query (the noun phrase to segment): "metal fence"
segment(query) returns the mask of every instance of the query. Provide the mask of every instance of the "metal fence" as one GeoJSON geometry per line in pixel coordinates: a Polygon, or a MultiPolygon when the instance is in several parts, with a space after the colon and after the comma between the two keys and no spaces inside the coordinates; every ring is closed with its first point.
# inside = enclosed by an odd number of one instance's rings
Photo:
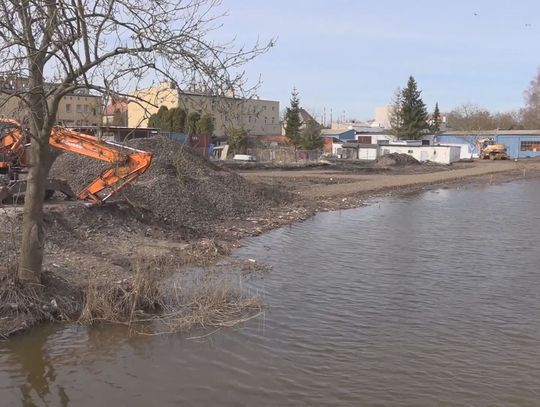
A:
{"type": "Polygon", "coordinates": [[[323,153],[323,150],[296,150],[291,147],[280,147],[276,148],[253,148],[247,149],[247,154],[254,156],[258,162],[276,162],[287,163],[303,161],[318,161],[323,153]]]}

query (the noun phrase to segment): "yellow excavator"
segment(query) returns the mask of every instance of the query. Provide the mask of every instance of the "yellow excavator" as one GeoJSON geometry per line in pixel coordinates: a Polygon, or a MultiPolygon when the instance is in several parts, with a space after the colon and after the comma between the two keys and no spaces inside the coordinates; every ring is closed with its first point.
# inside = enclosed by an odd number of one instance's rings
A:
{"type": "Polygon", "coordinates": [[[496,143],[494,137],[484,137],[486,138],[481,138],[476,141],[477,146],[478,150],[478,154],[480,159],[488,159],[493,160],[498,159],[505,160],[509,158],[507,152],[507,146],[504,144],[496,143]]]}

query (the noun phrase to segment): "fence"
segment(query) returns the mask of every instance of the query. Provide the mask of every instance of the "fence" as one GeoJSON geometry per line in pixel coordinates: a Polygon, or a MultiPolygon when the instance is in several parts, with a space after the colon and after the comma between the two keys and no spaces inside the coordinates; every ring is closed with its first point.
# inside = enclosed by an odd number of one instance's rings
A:
{"type": "Polygon", "coordinates": [[[291,147],[280,147],[276,148],[253,148],[247,149],[247,154],[254,156],[258,162],[277,162],[288,163],[302,161],[318,161],[323,153],[322,150],[296,150],[291,147]]]}

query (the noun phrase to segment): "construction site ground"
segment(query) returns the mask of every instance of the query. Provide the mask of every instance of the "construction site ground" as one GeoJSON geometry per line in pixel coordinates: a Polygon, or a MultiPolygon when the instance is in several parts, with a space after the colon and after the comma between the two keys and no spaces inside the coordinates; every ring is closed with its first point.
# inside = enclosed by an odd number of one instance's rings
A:
{"type": "MultiPolygon", "coordinates": [[[[349,162],[327,166],[292,170],[276,169],[232,171],[188,155],[189,172],[183,174],[177,161],[173,170],[168,164],[154,162],[153,172],[145,175],[113,204],[97,207],[89,207],[78,201],[52,200],[45,205],[46,239],[44,270],[75,293],[89,284],[108,286],[125,284],[133,278],[139,264],[152,264],[159,273],[180,271],[188,265],[210,265],[239,245],[242,239],[288,224],[305,220],[317,212],[358,207],[378,197],[412,192],[430,188],[449,187],[471,182],[492,183],[540,176],[540,160],[459,162],[449,166],[415,163],[391,166],[349,162]],[[159,207],[161,200],[153,188],[158,184],[164,207],[159,207]],[[173,212],[166,208],[171,205],[178,205],[173,212]],[[186,188],[178,192],[175,188],[186,188]]],[[[23,211],[20,204],[0,206],[2,232],[1,253],[3,274],[16,266],[23,211]]],[[[17,326],[3,310],[0,314],[0,336],[26,328],[29,324],[19,321],[17,326]]],[[[234,266],[249,269],[250,264],[234,264],[234,266]]]]}

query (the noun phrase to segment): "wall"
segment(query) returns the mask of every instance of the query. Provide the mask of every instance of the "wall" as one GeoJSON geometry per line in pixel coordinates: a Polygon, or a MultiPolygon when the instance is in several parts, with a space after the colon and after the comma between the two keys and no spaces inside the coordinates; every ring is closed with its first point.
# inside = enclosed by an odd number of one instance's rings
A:
{"type": "Polygon", "coordinates": [[[303,161],[318,161],[323,153],[322,150],[297,150],[296,153],[293,147],[279,147],[277,148],[251,148],[247,149],[247,154],[254,156],[258,162],[265,162],[288,163],[303,161]]]}
{"type": "Polygon", "coordinates": [[[508,149],[507,151],[510,158],[540,157],[540,134],[535,134],[539,131],[509,131],[505,133],[494,134],[493,132],[488,132],[480,134],[470,135],[440,134],[435,137],[435,143],[455,145],[460,145],[462,149],[461,154],[462,158],[478,157],[478,150],[476,144],[476,138],[493,137],[497,143],[505,144],[508,149]],[[522,142],[539,142],[539,148],[535,151],[522,151],[521,146],[522,142]]]}
{"type": "Polygon", "coordinates": [[[376,160],[378,156],[379,149],[377,147],[373,148],[364,148],[360,146],[358,150],[358,158],[362,160],[376,160]]]}
{"type": "Polygon", "coordinates": [[[459,161],[460,157],[460,148],[455,146],[403,146],[385,145],[381,147],[381,155],[392,153],[407,154],[422,162],[427,161],[435,162],[443,164],[449,164],[456,161],[459,161]]]}
{"type": "Polygon", "coordinates": [[[206,94],[186,93],[179,92],[168,84],[164,83],[158,86],[140,90],[132,95],[140,101],[128,103],[128,126],[133,127],[146,127],[151,114],[156,113],[159,107],[163,105],[169,108],[180,107],[191,112],[196,111],[202,114],[209,114],[213,116],[215,121],[215,135],[220,137],[226,135],[231,128],[243,128],[248,131],[248,135],[281,135],[281,125],[279,119],[279,102],[259,99],[242,99],[214,96],[206,94]]]}

